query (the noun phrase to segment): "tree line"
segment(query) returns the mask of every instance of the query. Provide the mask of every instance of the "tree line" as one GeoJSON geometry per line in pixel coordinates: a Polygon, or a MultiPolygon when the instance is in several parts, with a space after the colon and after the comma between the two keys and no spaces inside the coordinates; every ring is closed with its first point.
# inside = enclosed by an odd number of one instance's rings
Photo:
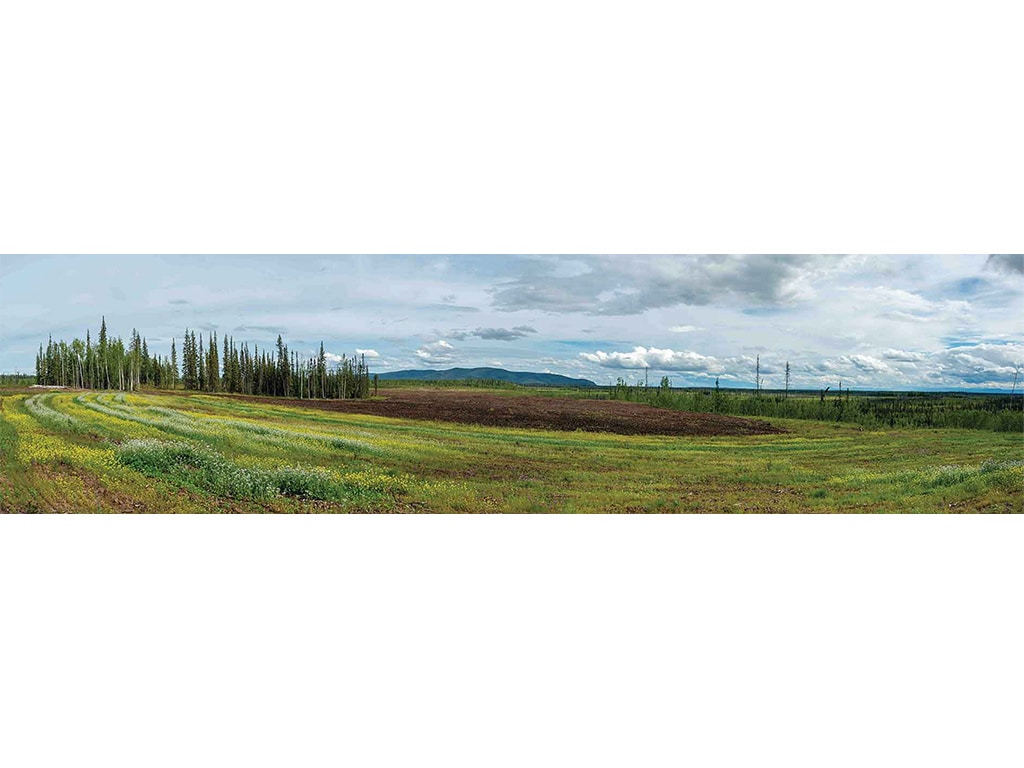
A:
{"type": "Polygon", "coordinates": [[[647,387],[642,380],[631,386],[622,377],[602,394],[609,399],[643,403],[678,411],[716,413],[740,416],[771,417],[852,423],[871,429],[906,427],[975,429],[1002,432],[1024,432],[1024,398],[1020,395],[963,395],[932,393],[852,394],[840,381],[838,390],[825,389],[815,392],[768,391],[763,388],[745,391],[722,389],[717,378],[713,389],[672,389],[669,377],[663,377],[659,387],[647,387]]]}
{"type": "Polygon", "coordinates": [[[215,331],[205,340],[193,330],[186,329],[182,343],[180,366],[176,338],[172,341],[169,355],[150,354],[146,339],[133,329],[127,344],[119,337],[111,339],[108,335],[104,316],[95,344],[88,329],[84,341],[76,338],[69,343],[49,338],[45,348],[41,343],[36,360],[36,382],[43,385],[133,391],[143,386],[167,389],[183,388],[190,391],[219,392],[303,398],[365,398],[371,394],[370,374],[364,357],[343,357],[330,363],[321,341],[318,355],[309,358],[290,350],[279,335],[274,348],[261,350],[255,343],[250,350],[248,342],[236,343],[232,336],[223,336],[219,346],[215,331]]]}

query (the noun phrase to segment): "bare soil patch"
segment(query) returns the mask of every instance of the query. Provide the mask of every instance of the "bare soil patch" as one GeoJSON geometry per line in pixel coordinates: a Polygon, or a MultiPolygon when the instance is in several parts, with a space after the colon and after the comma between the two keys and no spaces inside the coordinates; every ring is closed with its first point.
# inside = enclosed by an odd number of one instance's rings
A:
{"type": "Polygon", "coordinates": [[[270,404],[291,405],[328,411],[501,427],[569,431],[603,432],[626,435],[704,436],[734,436],[776,434],[785,431],[764,421],[714,414],[673,411],[643,404],[613,401],[534,396],[512,396],[454,390],[408,389],[389,392],[385,398],[373,400],[301,400],[245,396],[239,399],[270,404]]]}

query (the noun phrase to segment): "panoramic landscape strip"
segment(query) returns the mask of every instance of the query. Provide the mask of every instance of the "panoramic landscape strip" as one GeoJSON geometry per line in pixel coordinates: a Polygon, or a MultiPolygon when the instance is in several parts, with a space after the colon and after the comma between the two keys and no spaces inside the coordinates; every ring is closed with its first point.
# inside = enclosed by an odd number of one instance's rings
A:
{"type": "Polygon", "coordinates": [[[1024,257],[1020,257],[709,256],[567,256],[219,257],[200,262],[193,257],[4,257],[0,309],[0,510],[7,512],[525,512],[529,513],[1022,512],[1024,508],[1024,257]],[[119,316],[104,314],[112,299],[119,316]]]}

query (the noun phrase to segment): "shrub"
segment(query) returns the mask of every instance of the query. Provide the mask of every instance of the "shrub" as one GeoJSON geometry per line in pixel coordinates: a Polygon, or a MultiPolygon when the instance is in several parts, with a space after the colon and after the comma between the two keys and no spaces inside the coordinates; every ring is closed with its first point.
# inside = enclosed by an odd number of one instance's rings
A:
{"type": "Polygon", "coordinates": [[[323,470],[294,467],[283,467],[270,473],[271,480],[277,491],[284,495],[302,498],[324,500],[334,500],[338,501],[348,499],[343,490],[329,473],[323,470]]]}
{"type": "Polygon", "coordinates": [[[150,477],[170,479],[182,485],[215,495],[243,499],[266,499],[278,494],[299,498],[333,501],[370,501],[382,498],[386,492],[399,489],[395,479],[385,475],[364,476],[362,472],[339,477],[321,468],[286,466],[271,470],[238,466],[216,451],[182,441],[167,441],[135,439],[124,442],[116,451],[116,458],[122,464],[150,477]]]}
{"type": "Polygon", "coordinates": [[[173,479],[181,484],[217,495],[235,498],[260,499],[272,496],[277,489],[264,472],[237,466],[212,450],[179,441],[136,440],[127,441],[116,450],[116,457],[121,463],[147,476],[173,479]]]}

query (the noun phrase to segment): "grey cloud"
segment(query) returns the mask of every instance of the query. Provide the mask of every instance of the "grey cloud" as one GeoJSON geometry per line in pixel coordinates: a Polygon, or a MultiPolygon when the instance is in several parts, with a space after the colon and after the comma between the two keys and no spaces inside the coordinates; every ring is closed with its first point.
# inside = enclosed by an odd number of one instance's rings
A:
{"type": "Polygon", "coordinates": [[[931,320],[929,316],[914,314],[910,312],[896,311],[890,312],[879,313],[877,317],[889,320],[912,323],[927,323],[931,320]]]}
{"type": "Polygon", "coordinates": [[[464,340],[471,337],[475,337],[486,340],[513,341],[538,332],[530,326],[517,326],[511,329],[499,328],[478,328],[474,330],[452,329],[446,336],[458,340],[464,340]]]}
{"type": "MultiPolygon", "coordinates": [[[[260,333],[279,334],[283,336],[287,334],[287,329],[282,327],[273,326],[251,325],[242,325],[234,328],[233,332],[237,333],[254,332],[260,333]]],[[[297,340],[292,343],[299,343],[297,340]]]]}
{"type": "Polygon", "coordinates": [[[470,312],[475,313],[480,311],[478,308],[469,306],[441,303],[443,304],[434,304],[421,306],[417,309],[432,311],[441,311],[457,313],[461,312],[464,313],[470,312]]]}
{"type": "Polygon", "coordinates": [[[169,304],[176,305],[188,305],[192,303],[187,300],[181,299],[173,299],[168,302],[169,304]]]}
{"type": "Polygon", "coordinates": [[[1009,254],[1005,255],[990,255],[987,260],[985,265],[985,269],[1010,274],[1024,275],[1024,254],[1009,254]]]}
{"type": "Polygon", "coordinates": [[[684,256],[597,256],[575,257],[571,261],[585,266],[586,271],[569,276],[555,276],[550,273],[558,267],[557,261],[535,259],[528,263],[521,276],[499,283],[492,291],[493,306],[503,312],[528,309],[562,313],[579,312],[595,315],[625,315],[638,314],[650,309],[683,305],[703,305],[736,300],[763,306],[779,306],[794,303],[806,293],[808,279],[837,267],[844,257],[795,255],[729,256],[724,255],[684,256]]]}
{"type": "Polygon", "coordinates": [[[477,331],[473,334],[482,339],[489,340],[494,340],[511,341],[523,337],[524,334],[511,331],[507,329],[493,328],[485,328],[477,331]]]}
{"type": "Polygon", "coordinates": [[[525,326],[521,326],[512,329],[498,328],[479,328],[471,334],[483,339],[490,340],[512,341],[522,338],[531,333],[536,333],[536,330],[525,326]]]}
{"type": "MultiPolygon", "coordinates": [[[[3,334],[3,342],[18,342],[28,340],[35,342],[46,342],[45,336],[54,334],[52,332],[46,333],[39,331],[30,331],[30,332],[11,334],[3,334]]],[[[73,330],[66,334],[58,334],[58,338],[62,338],[66,335],[74,335],[73,330]]]]}

